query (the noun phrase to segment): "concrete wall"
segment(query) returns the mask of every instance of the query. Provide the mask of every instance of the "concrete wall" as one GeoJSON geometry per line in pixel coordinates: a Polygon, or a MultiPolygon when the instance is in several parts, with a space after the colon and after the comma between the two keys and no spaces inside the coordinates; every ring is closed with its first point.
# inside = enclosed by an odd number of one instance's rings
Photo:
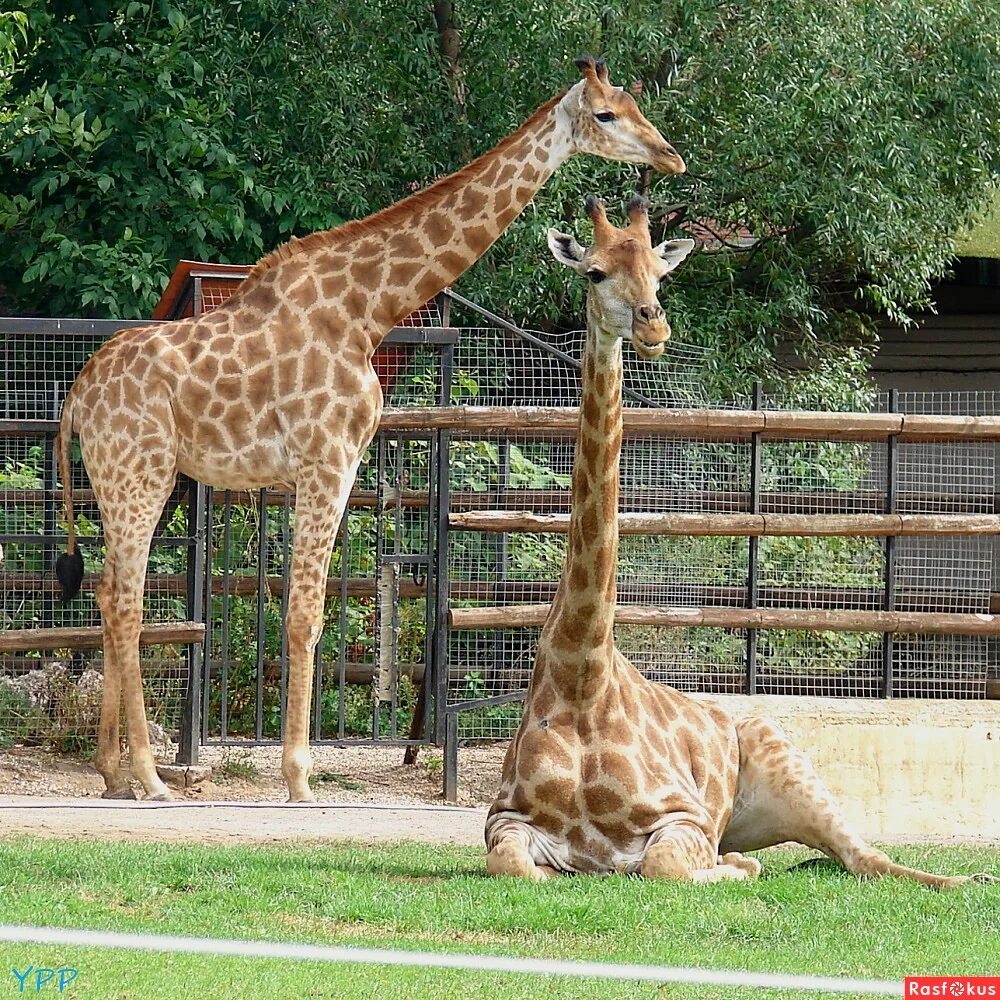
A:
{"type": "Polygon", "coordinates": [[[777,722],[796,745],[806,752],[849,820],[865,838],[877,842],[973,840],[1000,844],[1000,701],[846,700],[775,696],[695,696],[722,706],[736,718],[765,715],[777,722]]]}

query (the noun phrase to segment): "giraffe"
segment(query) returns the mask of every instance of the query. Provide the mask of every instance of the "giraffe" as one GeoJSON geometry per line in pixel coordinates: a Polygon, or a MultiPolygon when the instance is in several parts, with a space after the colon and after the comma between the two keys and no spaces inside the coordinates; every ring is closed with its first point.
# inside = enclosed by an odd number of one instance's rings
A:
{"type": "Polygon", "coordinates": [[[632,95],[610,84],[604,61],[587,57],[576,62],[582,78],[538,109],[519,129],[461,170],[371,217],[290,241],[261,259],[229,301],[204,316],[117,333],[87,361],[64,402],[56,445],[68,527],[68,548],[55,565],[67,601],[80,589],[84,567],[75,540],[69,461],[70,440],[75,431],[102,516],[107,556],[96,596],[102,616],[105,674],[96,766],[106,782],[106,797],[133,797],[120,768],[119,711],[123,699],[132,772],[152,799],[169,799],[150,750],[141,685],[138,648],[145,569],[154,525],[179,472],[214,487],[240,490],[272,486],[295,490],[295,527],[286,628],[290,670],[281,767],[291,801],[312,801],[308,739],[313,654],[320,636],[328,561],[358,466],[379,422],[383,395],[370,359],[388,329],[463,273],[492,245],[562,162],[577,152],[649,166],[662,173],[683,173],[684,160],[640,111],[632,95]]]}
{"type": "Polygon", "coordinates": [[[657,284],[691,252],[693,240],[675,240],[652,247],[646,202],[637,196],[629,204],[627,229],[614,228],[596,197],[586,202],[594,228],[594,245],[586,251],[572,236],[549,229],[548,242],[555,259],[589,279],[580,419],[575,447],[570,528],[564,569],[540,639],[522,721],[505,759],[500,788],[486,820],[487,870],[492,874],[542,879],[560,873],[640,873],[648,877],[700,882],[756,877],[760,862],[742,852],[795,840],[820,850],[858,875],[893,874],[939,888],[952,888],[978,876],[944,877],[898,866],[849,829],[839,809],[806,758],[771,720],[753,718],[735,724],[726,712],[644,678],[616,648],[613,637],[618,543],[619,468],[622,434],[622,340],[626,337],[644,360],[661,355],[671,330],[657,298],[657,284]]]}

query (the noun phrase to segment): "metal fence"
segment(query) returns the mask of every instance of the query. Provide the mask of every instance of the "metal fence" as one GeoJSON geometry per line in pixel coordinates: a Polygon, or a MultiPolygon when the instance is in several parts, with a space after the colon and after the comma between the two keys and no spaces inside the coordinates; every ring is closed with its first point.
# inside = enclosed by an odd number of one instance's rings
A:
{"type": "MultiPolygon", "coordinates": [[[[459,740],[503,738],[513,733],[532,665],[538,627],[450,627],[464,611],[547,603],[554,593],[563,562],[564,532],[471,528],[462,518],[485,511],[567,515],[573,435],[544,426],[512,427],[505,411],[479,416],[476,429],[426,417],[456,404],[503,407],[576,406],[582,333],[556,337],[523,331],[458,296],[388,338],[378,363],[395,423],[386,419],[362,466],[330,569],[323,641],[317,652],[313,737],[315,741],[410,745],[447,740],[450,762],[459,740]],[[447,305],[456,309],[462,329],[452,328],[447,305]]],[[[647,675],[685,690],[858,696],[983,697],[998,660],[998,642],[984,633],[795,626],[788,612],[869,613],[987,615],[996,610],[997,544],[989,533],[752,533],[717,525],[712,531],[623,534],[619,570],[619,604],[707,612],[696,624],[620,624],[618,645],[647,675]],[[787,616],[777,624],[760,616],[773,611],[787,616]]],[[[162,517],[147,578],[147,620],[203,623],[206,641],[144,649],[143,664],[151,716],[189,759],[200,743],[260,743],[279,739],[287,661],[282,629],[293,518],[290,496],[265,491],[238,496],[181,485],[162,517]]],[[[629,433],[623,446],[621,510],[627,515],[817,517],[877,515],[978,517],[997,514],[997,443],[990,436],[955,433],[912,442],[899,433],[861,434],[678,430],[629,433]]],[[[6,320],[0,326],[0,516],[0,614],[6,634],[33,628],[97,627],[90,576],[82,599],[65,608],[56,604],[51,567],[65,536],[51,444],[61,400],[84,358],[122,322],[6,320]]],[[[0,740],[44,738],[72,746],[95,731],[100,685],[100,649],[11,648],[0,635],[0,740]]],[[[788,411],[803,408],[803,397],[788,393],[722,402],[706,389],[707,352],[674,344],[656,366],[625,355],[625,400],[630,412],[788,411]]],[[[1000,400],[992,393],[871,393],[855,401],[854,409],[873,413],[998,415],[1000,400]]],[[[100,522],[81,467],[74,465],[77,509],[90,574],[100,569],[100,522]]]]}
{"type": "MultiPolygon", "coordinates": [[[[0,744],[42,741],[71,749],[91,744],[97,735],[103,665],[94,588],[103,564],[99,513],[75,445],[72,471],[78,535],[88,572],[80,598],[65,607],[58,602],[53,566],[66,541],[53,445],[62,401],[82,363],[107,337],[134,322],[10,319],[0,323],[0,598],[0,744]]],[[[149,717],[160,754],[193,760],[201,744],[247,745],[279,741],[287,668],[283,623],[287,600],[294,496],[262,490],[240,495],[206,489],[182,477],[163,513],[151,548],[144,606],[145,622],[171,623],[182,644],[142,646],[142,666],[149,717]]],[[[362,464],[330,566],[322,641],[316,655],[312,736],[315,742],[417,744],[432,739],[433,623],[439,468],[436,435],[421,432],[376,436],[362,464]]],[[[448,402],[456,331],[449,329],[439,308],[433,304],[387,337],[375,360],[388,405],[415,406],[448,402]]]]}

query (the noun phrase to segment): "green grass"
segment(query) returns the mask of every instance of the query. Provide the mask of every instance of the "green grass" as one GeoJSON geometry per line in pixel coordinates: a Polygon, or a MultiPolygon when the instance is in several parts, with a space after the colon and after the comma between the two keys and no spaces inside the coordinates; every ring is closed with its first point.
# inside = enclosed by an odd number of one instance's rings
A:
{"type": "MultiPolygon", "coordinates": [[[[538,884],[485,878],[481,850],[416,846],[229,847],[75,843],[53,840],[19,839],[0,843],[0,921],[95,929],[407,948],[885,978],[916,974],[996,974],[1000,919],[1000,887],[974,887],[944,895],[896,879],[864,884],[836,869],[787,870],[808,852],[763,851],[764,875],[756,882],[698,886],[654,883],[632,878],[565,878],[538,884]]],[[[460,972],[411,970],[0,944],[0,999],[19,995],[11,967],[72,965],[80,974],[63,996],[99,1000],[199,997],[256,1000],[301,1000],[305,998],[553,998],[787,998],[813,996],[795,992],[729,990],[460,972]]],[[[998,852],[981,849],[899,848],[892,855],[904,863],[950,873],[1000,870],[998,852]]]]}
{"type": "Polygon", "coordinates": [[[254,762],[249,751],[227,751],[223,753],[221,764],[217,773],[222,780],[233,779],[238,779],[254,784],[260,776],[260,771],[254,762]]]}

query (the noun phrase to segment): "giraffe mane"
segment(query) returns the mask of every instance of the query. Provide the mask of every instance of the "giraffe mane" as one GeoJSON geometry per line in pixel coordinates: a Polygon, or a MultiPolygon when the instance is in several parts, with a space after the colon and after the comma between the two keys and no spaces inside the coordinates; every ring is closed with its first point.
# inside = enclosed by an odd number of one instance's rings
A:
{"type": "Polygon", "coordinates": [[[243,283],[248,284],[279,264],[293,257],[375,232],[420,209],[424,204],[463,186],[486,158],[502,153],[517,141],[524,132],[532,127],[563,99],[567,91],[563,91],[543,104],[516,130],[508,135],[495,146],[458,170],[436,181],[429,186],[365,218],[348,221],[335,228],[316,232],[301,238],[293,237],[260,259],[253,267],[243,283]]]}

